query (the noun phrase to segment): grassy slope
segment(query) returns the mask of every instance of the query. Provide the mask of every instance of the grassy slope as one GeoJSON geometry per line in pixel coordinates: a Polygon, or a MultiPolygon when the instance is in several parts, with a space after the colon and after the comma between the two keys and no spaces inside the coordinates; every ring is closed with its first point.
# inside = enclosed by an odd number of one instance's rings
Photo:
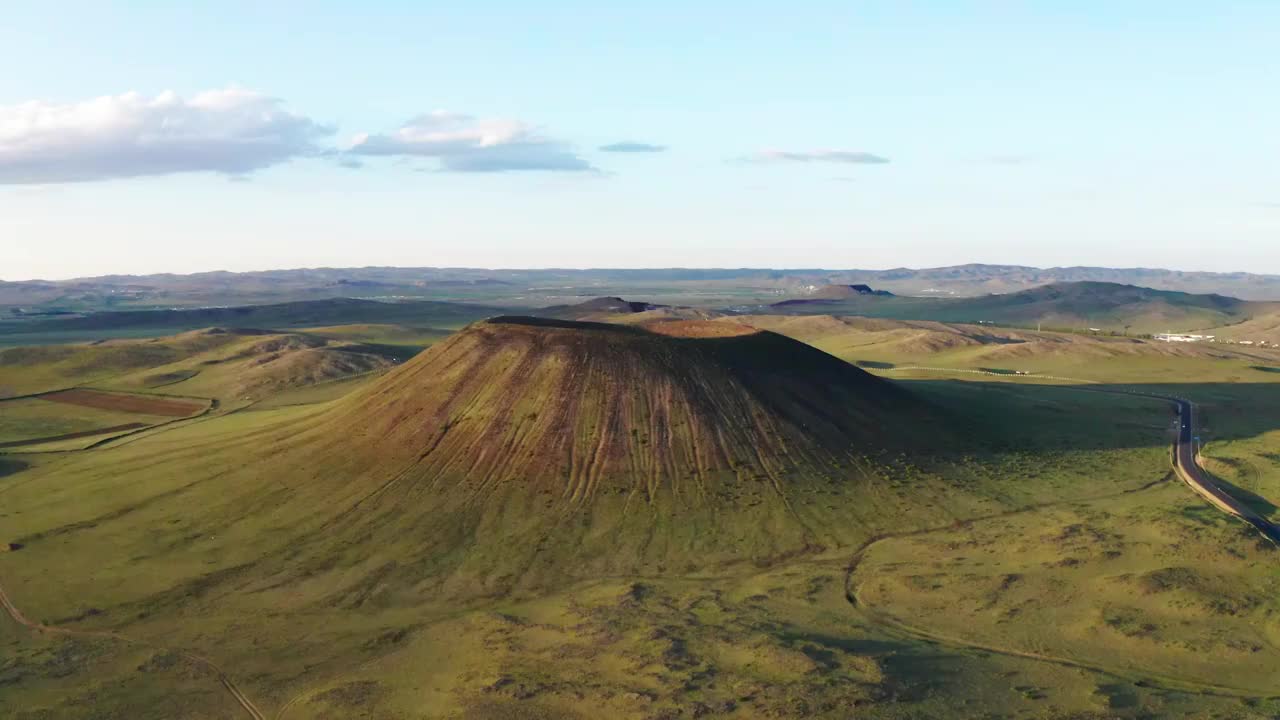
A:
{"type": "Polygon", "coordinates": [[[153,368],[217,350],[243,338],[232,333],[190,333],[153,341],[112,341],[79,345],[52,345],[16,347],[0,349],[0,397],[30,394],[97,382],[124,374],[153,368]]]}
{"type": "Polygon", "coordinates": [[[1248,320],[1238,323],[1217,328],[1211,331],[1219,337],[1237,341],[1251,341],[1256,342],[1264,340],[1270,343],[1280,344],[1280,310],[1260,314],[1248,320]]]}
{"type": "Polygon", "coordinates": [[[212,329],[147,340],[118,340],[78,345],[19,347],[0,350],[0,390],[11,397],[88,384],[117,389],[235,400],[390,366],[405,351],[331,340],[306,334],[245,330],[212,329]]]}
{"type": "Polygon", "coordinates": [[[860,602],[897,622],[930,633],[992,647],[1013,649],[1095,665],[1108,665],[1137,676],[1178,682],[1217,684],[1251,694],[1272,695],[1276,690],[1273,668],[1280,658],[1277,592],[1280,582],[1274,570],[1275,549],[1258,544],[1256,537],[1200,504],[1187,501],[1185,489],[1172,483],[1145,493],[974,523],[958,529],[879,543],[868,552],[854,579],[860,602]]]}

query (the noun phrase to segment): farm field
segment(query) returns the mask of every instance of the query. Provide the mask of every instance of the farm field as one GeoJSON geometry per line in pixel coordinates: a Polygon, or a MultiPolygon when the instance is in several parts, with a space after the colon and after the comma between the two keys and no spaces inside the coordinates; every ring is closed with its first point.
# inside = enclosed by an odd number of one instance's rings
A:
{"type": "MultiPolygon", "coordinates": [[[[607,343],[614,359],[596,364],[595,327],[557,321],[488,325],[440,340],[392,328],[357,326],[192,341],[190,355],[165,355],[161,364],[127,363],[100,385],[222,399],[215,412],[82,452],[0,454],[0,547],[0,585],[30,620],[73,631],[68,635],[34,632],[0,617],[0,714],[21,718],[203,718],[249,716],[213,666],[264,716],[283,718],[725,717],[933,717],[1268,717],[1280,711],[1269,658],[1280,653],[1274,547],[1193,495],[1169,470],[1172,412],[1165,402],[1098,390],[1133,390],[1185,395],[1202,407],[1208,468],[1262,510],[1274,513],[1280,458],[1272,453],[1280,375],[1254,369],[1273,361],[1264,353],[1207,352],[1045,333],[1006,338],[996,329],[845,319],[753,316],[671,327],[656,341],[632,328],[607,343]],[[911,414],[861,405],[850,419],[896,435],[836,466],[776,433],[808,406],[742,405],[753,443],[724,442],[728,474],[712,472],[698,415],[672,416],[670,439],[645,418],[697,388],[656,383],[647,398],[613,416],[604,408],[543,417],[561,382],[622,384],[680,367],[729,398],[739,382],[795,383],[765,358],[803,350],[784,343],[744,365],[698,343],[739,343],[753,328],[775,329],[865,368],[868,393],[884,378],[913,398],[911,414]],[[703,477],[691,495],[651,485],[651,499],[636,506],[628,468],[603,464],[583,474],[598,488],[586,503],[559,497],[559,476],[534,453],[542,429],[576,423],[585,440],[599,439],[597,423],[620,422],[616,442],[680,446],[686,436],[706,459],[674,473],[703,477]],[[429,355],[332,376],[293,373],[247,400],[242,379],[262,357],[306,354],[338,342],[411,347],[425,339],[429,355]],[[473,443],[510,453],[510,475],[452,489],[449,468],[471,457],[473,443]],[[792,470],[735,449],[780,443],[798,464],[792,470]],[[444,412],[424,403],[471,379],[477,389],[444,412]],[[435,443],[441,468],[418,476],[421,448],[435,443]],[[563,335],[581,359],[537,353],[563,335]],[[1020,368],[1062,379],[946,371],[1020,368]],[[474,440],[505,416],[526,417],[497,436],[474,440]],[[663,342],[657,365],[625,348],[663,342]],[[982,353],[1014,345],[1025,348],[1015,364],[982,353]],[[361,451],[344,450],[335,433],[363,433],[361,451]],[[441,428],[412,418],[449,417],[441,428]],[[517,413],[485,414],[507,402],[517,413]]],[[[36,432],[39,411],[7,419],[6,433],[36,432]]],[[[57,408],[104,414],[103,408],[41,401],[57,408]]]]}
{"type": "Polygon", "coordinates": [[[72,389],[23,398],[0,401],[0,449],[21,448],[51,450],[77,449],[91,445],[110,437],[197,415],[209,409],[211,404],[208,400],[81,389],[72,389]]]}

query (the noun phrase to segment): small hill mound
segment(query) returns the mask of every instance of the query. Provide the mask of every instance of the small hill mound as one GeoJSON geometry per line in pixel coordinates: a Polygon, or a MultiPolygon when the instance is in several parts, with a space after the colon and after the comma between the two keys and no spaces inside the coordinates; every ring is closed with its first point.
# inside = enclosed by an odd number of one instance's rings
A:
{"type": "Polygon", "coordinates": [[[176,337],[205,336],[231,338],[231,342],[212,351],[190,355],[174,362],[151,368],[146,372],[113,378],[109,384],[127,387],[158,388],[199,396],[218,398],[225,402],[259,400],[283,391],[384,369],[392,366],[397,361],[380,346],[330,340],[316,335],[297,333],[275,333],[242,329],[229,331],[216,329],[187,333],[176,337]]]}
{"type": "Polygon", "coordinates": [[[809,293],[806,297],[783,300],[773,305],[780,306],[828,303],[866,297],[893,297],[893,293],[885,290],[877,290],[865,284],[835,284],[819,287],[809,293]]]}
{"type": "Polygon", "coordinates": [[[875,289],[866,284],[834,284],[818,288],[810,297],[817,299],[841,299],[860,296],[880,296],[885,297],[894,296],[890,291],[875,289]]]}
{"type": "Polygon", "coordinates": [[[604,296],[573,304],[549,306],[536,312],[536,316],[575,320],[584,320],[616,314],[632,314],[662,309],[668,306],[638,301],[630,301],[614,296],[604,296]]]}
{"type": "Polygon", "coordinates": [[[1018,324],[1042,323],[1047,326],[1094,327],[1111,330],[1130,329],[1135,332],[1177,331],[1210,327],[1247,318],[1263,305],[1225,296],[1210,294],[1200,295],[1106,282],[1070,282],[1051,284],[1005,295],[995,295],[951,301],[941,320],[986,320],[1018,324]]]}
{"type": "Polygon", "coordinates": [[[284,333],[255,329],[214,327],[160,338],[109,340],[85,344],[7,348],[0,351],[0,398],[39,393],[85,384],[128,391],[163,389],[167,393],[219,399],[223,402],[260,399],[277,392],[391,367],[399,359],[395,348],[334,340],[306,333],[284,333]]]}
{"type": "Polygon", "coordinates": [[[723,312],[699,308],[675,306],[661,306],[655,309],[636,313],[604,316],[603,318],[612,323],[648,326],[657,323],[669,321],[704,321],[727,317],[723,312]]]}

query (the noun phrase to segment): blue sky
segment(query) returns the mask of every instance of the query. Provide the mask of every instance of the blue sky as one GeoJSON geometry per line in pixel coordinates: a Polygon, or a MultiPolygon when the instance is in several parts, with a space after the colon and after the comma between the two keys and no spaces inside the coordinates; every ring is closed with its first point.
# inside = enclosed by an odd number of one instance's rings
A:
{"type": "Polygon", "coordinates": [[[407,265],[512,267],[689,266],[892,267],[981,262],[1057,265],[1153,266],[1280,273],[1280,51],[1280,4],[1272,2],[695,3],[657,1],[624,9],[583,2],[366,3],[218,2],[193,11],[158,2],[27,3],[7,9],[0,33],[0,279],[310,266],[407,265]],[[598,148],[622,142],[654,145],[653,152],[605,152],[598,148]]]}

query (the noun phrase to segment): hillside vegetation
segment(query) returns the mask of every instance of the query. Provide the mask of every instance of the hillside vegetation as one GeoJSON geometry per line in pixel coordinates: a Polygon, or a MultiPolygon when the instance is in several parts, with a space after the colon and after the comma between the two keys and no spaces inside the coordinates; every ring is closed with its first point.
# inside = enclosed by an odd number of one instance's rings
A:
{"type": "Polygon", "coordinates": [[[115,340],[78,344],[0,348],[0,398],[40,393],[82,385],[213,398],[228,402],[261,397],[281,390],[390,367],[401,354],[383,347],[331,340],[316,335],[245,329],[214,328],[143,340],[115,340]]]}

